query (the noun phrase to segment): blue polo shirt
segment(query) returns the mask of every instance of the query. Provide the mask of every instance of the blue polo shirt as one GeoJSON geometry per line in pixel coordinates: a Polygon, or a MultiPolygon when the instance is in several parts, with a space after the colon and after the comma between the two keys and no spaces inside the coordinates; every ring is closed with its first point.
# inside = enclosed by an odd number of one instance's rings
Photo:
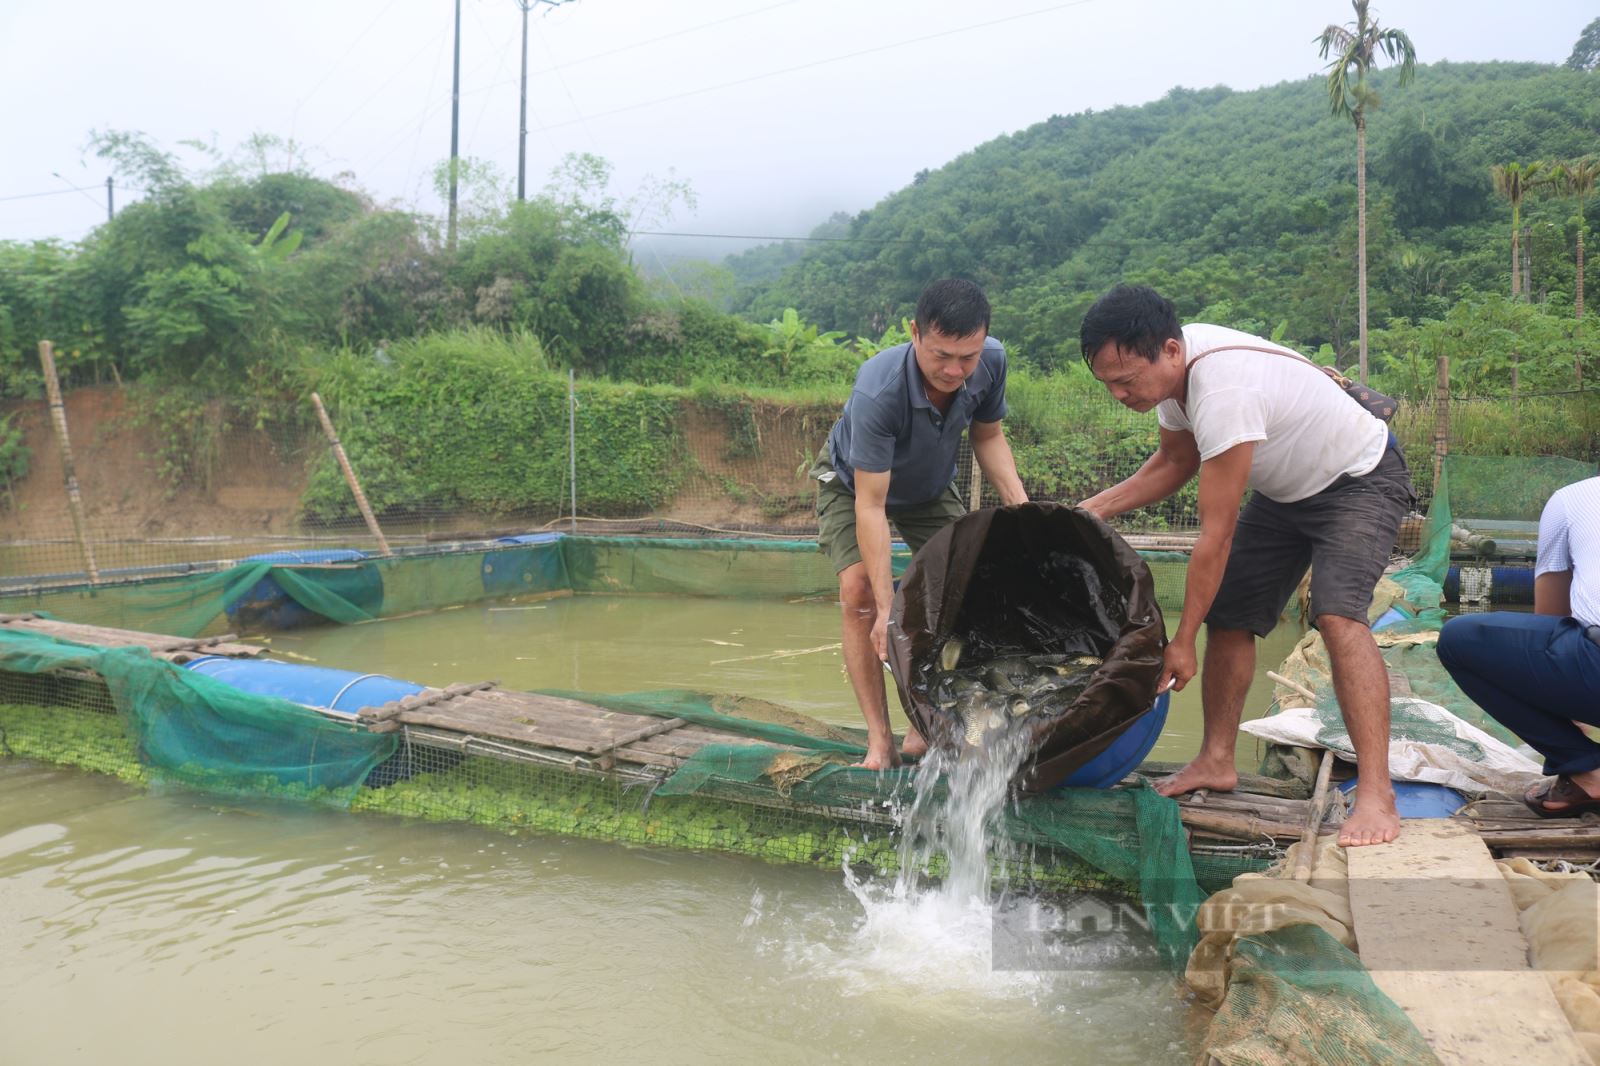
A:
{"type": "Polygon", "coordinates": [[[1005,350],[999,341],[987,336],[977,367],[956,393],[947,413],[941,414],[928,398],[910,342],[881,351],[862,364],[842,415],[828,435],[829,458],[843,487],[854,492],[854,471],[891,472],[887,506],[906,506],[930,502],[944,493],[956,476],[956,460],[962,433],[973,422],[998,422],[1005,416],[1005,350]]]}

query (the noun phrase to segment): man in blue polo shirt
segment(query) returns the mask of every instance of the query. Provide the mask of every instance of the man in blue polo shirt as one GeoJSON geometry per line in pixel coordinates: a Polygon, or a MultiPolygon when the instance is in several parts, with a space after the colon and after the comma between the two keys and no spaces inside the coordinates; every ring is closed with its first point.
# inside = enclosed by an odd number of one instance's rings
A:
{"type": "Polygon", "coordinates": [[[843,653],[851,685],[868,726],[868,751],[861,765],[884,770],[926,750],[926,741],[912,727],[898,751],[889,724],[882,662],[887,656],[886,626],[893,596],[889,525],[891,521],[913,551],[966,511],[955,485],[957,453],[963,429],[968,431],[979,466],[1005,505],[1028,502],[1000,423],[1005,413],[1006,361],[1002,344],[987,335],[991,309],[981,289],[969,281],[947,279],[931,283],[920,295],[909,342],[877,353],[860,366],[852,394],[810,474],[818,480],[819,547],[829,555],[839,576],[843,623],[843,653]]]}

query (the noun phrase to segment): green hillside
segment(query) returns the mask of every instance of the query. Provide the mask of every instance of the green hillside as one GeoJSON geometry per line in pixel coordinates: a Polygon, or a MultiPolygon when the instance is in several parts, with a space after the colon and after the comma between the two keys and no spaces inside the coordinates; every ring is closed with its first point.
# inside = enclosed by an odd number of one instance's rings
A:
{"type": "MultiPolygon", "coordinates": [[[[1326,343],[1346,357],[1356,343],[1355,133],[1348,119],[1331,117],[1321,76],[1250,92],[1175,89],[1151,105],[1052,117],[1025,130],[990,141],[916,181],[850,221],[852,241],[817,244],[778,277],[748,286],[739,309],[763,322],[792,307],[821,327],[874,335],[907,314],[926,280],[954,273],[985,284],[997,309],[994,330],[1030,361],[1048,368],[1076,358],[1076,326],[1089,300],[1119,279],[1149,282],[1174,299],[1182,314],[1266,332],[1284,326],[1283,338],[1311,351],[1326,343]]],[[[1489,167],[1514,161],[1579,158],[1600,149],[1600,76],[1541,64],[1439,64],[1419,67],[1414,83],[1399,89],[1391,71],[1372,75],[1382,104],[1368,116],[1370,324],[1438,319],[1475,293],[1509,294],[1511,211],[1494,190],[1489,167]]],[[[1572,308],[1577,201],[1533,196],[1523,203],[1523,222],[1530,231],[1534,301],[1572,308]]]]}

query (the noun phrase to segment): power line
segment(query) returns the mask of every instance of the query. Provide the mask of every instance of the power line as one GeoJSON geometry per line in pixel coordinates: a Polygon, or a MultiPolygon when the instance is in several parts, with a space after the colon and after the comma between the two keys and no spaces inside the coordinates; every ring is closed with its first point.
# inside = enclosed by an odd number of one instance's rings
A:
{"type": "Polygon", "coordinates": [[[0,202],[19,200],[50,196],[61,195],[71,192],[80,192],[87,193],[87,189],[71,186],[66,188],[30,193],[0,196],[0,202]]]}
{"type": "MultiPolygon", "coordinates": [[[[63,188],[37,192],[0,196],[0,202],[4,202],[60,195],[64,195],[70,192],[79,192],[87,196],[91,193],[103,191],[104,185],[85,187],[70,185],[63,188]]],[[[150,190],[144,188],[120,183],[116,188],[137,192],[146,193],[150,190]]],[[[100,202],[92,196],[88,197],[100,207],[100,202]]]]}

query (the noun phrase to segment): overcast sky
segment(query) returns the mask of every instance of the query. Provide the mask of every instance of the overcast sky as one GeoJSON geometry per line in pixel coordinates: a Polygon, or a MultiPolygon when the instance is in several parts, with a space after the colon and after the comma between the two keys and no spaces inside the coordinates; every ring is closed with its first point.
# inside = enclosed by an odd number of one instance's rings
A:
{"type": "MultiPolygon", "coordinates": [[[[1249,89],[1319,73],[1313,38],[1329,22],[1351,18],[1349,0],[919,0],[580,0],[529,16],[529,186],[537,190],[564,153],[592,151],[615,164],[614,190],[624,199],[650,174],[688,179],[700,206],[671,220],[671,230],[756,235],[802,234],[834,210],[857,211],[978,144],[1057,114],[1149,102],[1174,86],[1249,89]]],[[[139,130],[173,151],[186,139],[204,139],[227,151],[255,132],[294,138],[325,177],[344,171],[381,202],[441,213],[428,174],[449,152],[453,0],[280,0],[255,4],[197,0],[0,2],[0,89],[7,104],[0,150],[0,240],[79,239],[104,219],[107,164],[86,150],[90,130],[139,130]]],[[[1422,60],[1562,62],[1597,9],[1593,0],[1539,0],[1509,7],[1498,0],[1374,0],[1378,20],[1409,32],[1422,60]]],[[[515,182],[521,15],[516,0],[462,0],[461,153],[492,161],[515,182]]],[[[119,205],[138,193],[119,189],[119,205]]]]}

